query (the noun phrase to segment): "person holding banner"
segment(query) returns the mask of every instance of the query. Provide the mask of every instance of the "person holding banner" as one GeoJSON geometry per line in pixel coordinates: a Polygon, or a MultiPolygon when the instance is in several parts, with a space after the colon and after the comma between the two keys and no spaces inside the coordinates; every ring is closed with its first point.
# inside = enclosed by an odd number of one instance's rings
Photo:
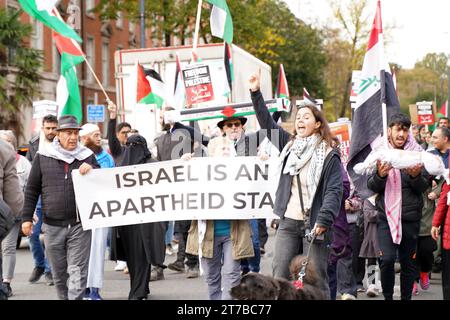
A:
{"type": "MultiPolygon", "coordinates": [[[[231,142],[236,156],[256,156],[258,151],[259,144],[264,140],[263,135],[263,131],[259,131],[255,133],[246,134],[244,128],[248,118],[242,117],[236,117],[232,116],[224,119],[218,122],[217,126],[231,142]]],[[[260,270],[260,262],[261,258],[260,249],[259,233],[258,218],[249,220],[252,230],[252,241],[255,255],[249,259],[241,259],[241,266],[242,274],[245,274],[251,271],[258,273],[260,270]]]]}
{"type": "MultiPolygon", "coordinates": [[[[165,161],[179,159],[185,154],[193,153],[198,156],[202,156],[202,152],[201,145],[207,146],[209,142],[209,138],[205,137],[198,131],[191,127],[186,126],[177,121],[175,109],[167,105],[160,113],[160,125],[163,132],[155,141],[157,152],[157,161],[165,161]],[[198,149],[194,148],[198,143],[198,149]]],[[[186,276],[189,278],[196,278],[199,276],[198,267],[198,258],[185,252],[186,248],[186,243],[191,222],[191,220],[184,220],[180,221],[175,221],[174,228],[174,233],[178,241],[178,245],[177,260],[167,265],[169,269],[179,272],[185,272],[185,259],[188,268],[186,276]]],[[[152,271],[152,280],[159,280],[164,279],[163,268],[155,266],[152,271]]]]}
{"type": "MultiPolygon", "coordinates": [[[[87,286],[84,299],[87,300],[102,300],[99,291],[103,286],[103,278],[105,255],[107,244],[107,238],[110,228],[97,228],[92,230],[91,248],[90,253],[88,273],[87,286]]],[[[101,133],[99,127],[94,124],[88,123],[83,125],[80,134],[82,144],[94,152],[96,159],[101,168],[114,168],[114,159],[101,147],[101,133]]]]}
{"type": "Polygon", "coordinates": [[[25,201],[22,216],[22,231],[27,237],[31,234],[33,226],[32,219],[39,195],[42,195],[43,230],[45,234],[45,246],[52,269],[54,281],[57,292],[58,298],[62,300],[78,300],[83,298],[87,281],[88,265],[90,250],[91,232],[83,230],[76,206],[72,176],[71,171],[78,168],[81,175],[87,174],[93,168],[100,168],[92,151],[80,145],[78,141],[80,128],[76,118],[71,115],[65,115],[59,119],[57,134],[51,145],[38,152],[33,162],[25,194],[25,201]]]}
{"type": "MultiPolygon", "coordinates": [[[[114,227],[112,234],[112,259],[127,261],[130,278],[130,290],[128,300],[146,300],[149,293],[150,267],[152,265],[163,268],[165,256],[165,242],[166,222],[156,222],[152,223],[147,223],[114,227]]],[[[147,163],[155,161],[151,157],[151,153],[148,149],[146,139],[139,135],[133,135],[127,139],[126,146],[123,153],[123,159],[120,166],[127,166],[147,163]]]]}
{"type": "Polygon", "coordinates": [[[273,212],[281,218],[276,235],[273,263],[273,276],[282,278],[289,279],[289,264],[292,258],[302,252],[303,237],[309,233],[311,242],[310,257],[315,263],[319,277],[323,279],[323,285],[320,289],[326,297],[330,298],[327,270],[329,253],[329,248],[332,238],[330,229],[340,209],[343,190],[343,183],[339,150],[332,147],[334,142],[327,122],[322,112],[318,110],[314,104],[308,103],[299,106],[297,111],[293,134],[288,133],[274,122],[265,104],[260,88],[260,73],[251,75],[249,80],[252,102],[260,128],[268,130],[278,130],[279,136],[279,145],[275,146],[280,149],[281,172],[273,212]]]}
{"type": "MultiPolygon", "coordinates": [[[[204,270],[210,300],[231,300],[230,290],[239,284],[241,279],[240,264],[240,260],[253,257],[254,253],[251,228],[248,220],[194,220],[191,224],[187,241],[186,253],[200,256],[201,266],[204,270]],[[204,233],[200,230],[205,230],[204,233]]],[[[213,138],[208,146],[208,152],[209,156],[214,156],[227,157],[236,155],[233,145],[233,142],[226,137],[213,138]]]]}

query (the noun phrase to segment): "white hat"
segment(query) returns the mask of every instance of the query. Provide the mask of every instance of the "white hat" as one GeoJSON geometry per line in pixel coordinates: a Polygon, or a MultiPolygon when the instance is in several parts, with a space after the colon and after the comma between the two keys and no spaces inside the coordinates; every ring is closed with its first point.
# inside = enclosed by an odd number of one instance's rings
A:
{"type": "Polygon", "coordinates": [[[87,123],[82,126],[80,131],[79,134],[81,136],[85,136],[90,134],[96,131],[98,131],[100,130],[98,126],[94,124],[88,123],[87,123]]]}

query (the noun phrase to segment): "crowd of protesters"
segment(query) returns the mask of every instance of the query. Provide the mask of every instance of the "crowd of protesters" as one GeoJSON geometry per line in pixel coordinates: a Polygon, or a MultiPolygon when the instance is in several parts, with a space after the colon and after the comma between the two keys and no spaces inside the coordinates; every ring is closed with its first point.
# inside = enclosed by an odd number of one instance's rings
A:
{"type": "MultiPolygon", "coordinates": [[[[44,118],[40,135],[31,139],[26,159],[17,153],[17,140],[12,131],[0,130],[0,209],[9,208],[15,219],[1,243],[1,270],[2,282],[0,297],[12,297],[17,238],[20,230],[28,237],[35,265],[28,282],[35,283],[44,275],[47,285],[54,285],[58,299],[101,300],[105,255],[117,262],[116,270],[126,269],[130,279],[129,300],[146,300],[150,291],[150,281],[164,281],[164,269],[185,273],[187,278],[197,278],[203,270],[209,299],[230,299],[229,289],[239,284],[242,276],[249,272],[260,272],[260,259],[267,237],[266,220],[238,220],[176,221],[173,230],[169,221],[84,230],[77,210],[71,171],[78,168],[83,176],[92,170],[173,160],[209,156],[220,157],[243,156],[277,157],[281,165],[273,211],[280,218],[270,224],[276,229],[272,271],[272,276],[290,280],[289,264],[296,255],[308,252],[324,285],[319,290],[329,299],[355,300],[360,293],[372,297],[382,294],[386,300],[393,300],[396,271],[400,272],[400,298],[408,301],[421,290],[429,290],[431,271],[442,271],[443,299],[450,300],[450,222],[447,177],[430,176],[421,164],[401,171],[386,163],[378,162],[376,170],[368,179],[367,187],[374,193],[369,199],[362,199],[347,173],[338,148],[339,141],[333,136],[324,114],[313,103],[305,102],[296,108],[293,132],[286,131],[278,123],[278,114],[270,115],[261,92],[259,74],[254,74],[249,78],[250,94],[260,130],[254,133],[244,132],[247,118],[240,116],[225,117],[217,122],[218,136],[208,138],[197,129],[171,119],[172,108],[167,107],[160,111],[161,134],[149,142],[126,122],[117,123],[117,108],[109,100],[108,149],[103,149],[100,128],[93,124],[79,125],[75,117],[68,115],[57,118],[49,115],[44,118]],[[172,263],[165,265],[165,255],[173,253],[172,235],[177,243],[177,259],[172,263]],[[206,230],[203,238],[199,241],[199,228],[206,230]],[[269,143],[276,153],[267,152],[269,143]],[[45,240],[41,244],[41,231],[45,240]],[[380,288],[377,281],[379,272],[380,288]]],[[[436,129],[413,126],[409,118],[401,113],[389,118],[388,131],[389,148],[431,152],[441,159],[448,169],[450,138],[447,118],[441,118],[436,129]]]]}

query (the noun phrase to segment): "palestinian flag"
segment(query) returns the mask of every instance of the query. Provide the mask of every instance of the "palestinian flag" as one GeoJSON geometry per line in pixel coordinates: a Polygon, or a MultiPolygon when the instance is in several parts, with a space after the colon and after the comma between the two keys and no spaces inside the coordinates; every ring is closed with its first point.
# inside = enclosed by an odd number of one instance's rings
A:
{"type": "Polygon", "coordinates": [[[284,70],[283,64],[280,64],[279,72],[277,82],[275,97],[278,98],[284,98],[289,99],[289,91],[287,82],[284,70]]]}
{"type": "Polygon", "coordinates": [[[165,86],[162,80],[160,75],[154,70],[145,68],[137,62],[137,91],[136,102],[139,104],[155,104],[157,108],[161,108],[166,98],[166,93],[165,86]]]}
{"type": "Polygon", "coordinates": [[[82,108],[80,96],[79,87],[76,70],[76,66],[84,61],[84,55],[78,43],[55,32],[53,32],[53,36],[57,48],[61,56],[61,74],[57,86],[56,94],[57,98],[56,99],[59,106],[59,115],[74,115],[80,124],[82,121],[82,108]]]}
{"type": "Polygon", "coordinates": [[[316,99],[311,96],[306,88],[303,88],[303,100],[305,100],[310,102],[314,104],[316,104],[316,99]]]}
{"type": "Polygon", "coordinates": [[[358,90],[354,113],[352,121],[352,137],[357,137],[351,139],[349,161],[347,167],[350,176],[356,188],[364,199],[368,198],[372,193],[367,187],[367,176],[361,175],[357,175],[352,168],[357,164],[364,161],[372,149],[371,144],[383,133],[382,107],[382,103],[386,103],[388,120],[392,114],[400,112],[400,104],[395,89],[390,69],[385,59],[381,15],[381,5],[379,0],[376,13],[366,53],[360,78],[361,80],[358,90]]]}
{"type": "Polygon", "coordinates": [[[234,79],[234,71],[233,64],[232,60],[231,49],[228,43],[224,41],[224,62],[229,88],[231,94],[232,88],[232,83],[234,79]]]}
{"type": "Polygon", "coordinates": [[[448,107],[448,99],[441,107],[438,113],[438,118],[440,118],[447,117],[448,119],[448,111],[447,113],[448,107]]]}
{"type": "Polygon", "coordinates": [[[233,26],[232,19],[226,0],[208,0],[206,1],[212,5],[210,19],[211,31],[212,35],[221,38],[225,41],[231,44],[233,40],[233,26]]]}
{"type": "Polygon", "coordinates": [[[55,5],[59,0],[18,0],[21,6],[25,12],[35,19],[42,22],[46,26],[65,37],[73,39],[79,42],[83,42],[79,36],[74,29],[67,25],[63,20],[58,17],[60,15],[56,11],[55,5]]]}
{"type": "Polygon", "coordinates": [[[202,62],[202,60],[195,51],[192,51],[191,54],[191,63],[202,62]]]}
{"type": "Polygon", "coordinates": [[[185,103],[186,97],[185,88],[183,80],[183,76],[181,68],[181,65],[178,53],[176,55],[176,70],[175,74],[174,95],[174,108],[180,110],[184,108],[185,107],[185,103]]]}

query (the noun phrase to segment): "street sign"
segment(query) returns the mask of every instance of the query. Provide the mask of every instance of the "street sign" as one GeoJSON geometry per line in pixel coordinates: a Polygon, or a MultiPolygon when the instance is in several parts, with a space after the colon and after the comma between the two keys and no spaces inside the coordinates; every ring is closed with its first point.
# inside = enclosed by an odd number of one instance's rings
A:
{"type": "Polygon", "coordinates": [[[92,123],[104,122],[105,120],[105,106],[103,105],[87,105],[87,122],[92,123]]]}

